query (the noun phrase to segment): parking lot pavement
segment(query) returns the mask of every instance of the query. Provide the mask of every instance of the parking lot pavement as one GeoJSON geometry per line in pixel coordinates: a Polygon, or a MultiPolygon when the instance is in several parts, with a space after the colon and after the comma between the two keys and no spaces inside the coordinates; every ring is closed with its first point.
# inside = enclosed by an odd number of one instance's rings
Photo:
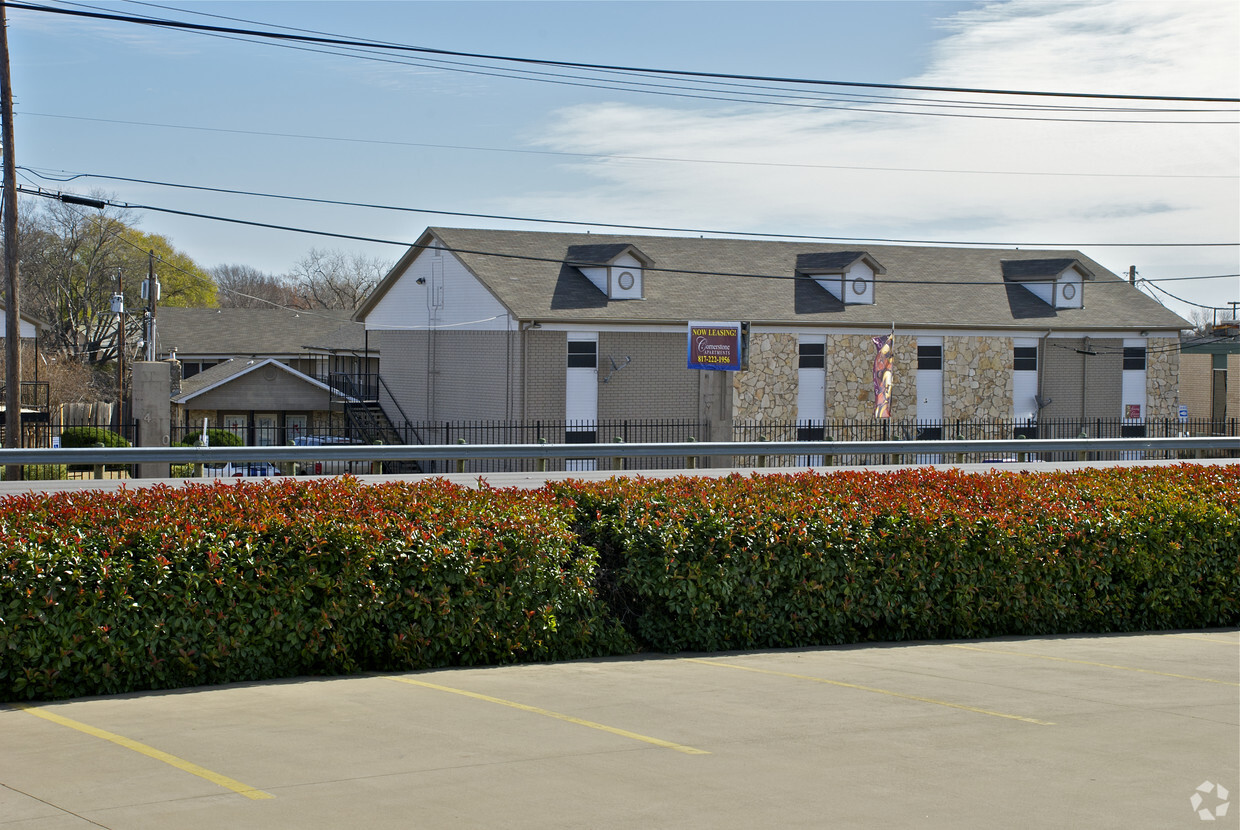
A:
{"type": "Polygon", "coordinates": [[[1050,637],[892,644],[703,655],[690,654],[245,684],[0,708],[0,829],[68,828],[416,828],[1095,827],[1237,827],[1240,786],[1240,632],[1231,629],[1134,635],[1050,637]]]}

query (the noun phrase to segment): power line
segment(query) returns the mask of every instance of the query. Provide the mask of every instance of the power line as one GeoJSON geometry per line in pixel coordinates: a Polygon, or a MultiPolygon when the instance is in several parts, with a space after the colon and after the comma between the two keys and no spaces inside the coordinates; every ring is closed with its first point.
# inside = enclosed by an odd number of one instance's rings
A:
{"type": "MultiPolygon", "coordinates": [[[[46,180],[57,181],[71,181],[80,177],[91,177],[113,181],[127,181],[139,184],[211,192],[236,196],[254,196],[271,199],[348,207],[364,207],[370,210],[392,211],[456,217],[569,226],[611,228],[618,230],[653,231],[668,233],[694,233],[728,237],[754,237],[774,239],[800,239],[807,242],[882,242],[906,244],[954,244],[958,246],[978,246],[986,244],[996,247],[1057,248],[1123,247],[1161,247],[1161,243],[1137,243],[1133,246],[1124,243],[1076,244],[1050,243],[994,243],[926,241],[926,239],[882,239],[862,237],[831,237],[797,233],[764,233],[753,231],[725,231],[690,228],[643,225],[618,225],[608,222],[594,222],[522,216],[508,216],[501,213],[481,213],[436,210],[432,208],[385,205],[369,202],[358,202],[276,194],[250,190],[238,190],[202,185],[190,185],[124,176],[108,176],[97,174],[78,174],[62,179],[44,175],[23,165],[20,169],[46,180]]],[[[1227,246],[1234,243],[1166,243],[1166,247],[1205,246],[1227,246]]],[[[125,207],[144,207],[137,205],[125,205],[125,207]]],[[[151,206],[148,210],[163,210],[151,206]]]]}
{"type": "Polygon", "coordinates": [[[488,152],[590,159],[782,168],[926,173],[960,175],[1000,175],[1046,177],[1185,179],[1240,179],[1240,175],[1122,173],[990,170],[938,168],[919,168],[737,160],[577,152],[433,143],[275,132],[195,125],[176,124],[21,111],[17,112],[24,117],[37,117],[136,126],[254,136],[435,149],[477,152],[488,152]]]}
{"type": "MultiPolygon", "coordinates": [[[[562,61],[468,52],[400,44],[217,26],[149,17],[143,17],[7,2],[10,7],[57,14],[158,26],[167,28],[319,44],[330,46],[385,50],[486,60],[501,62],[607,72],[641,73],[662,76],[675,76],[698,79],[721,79],[864,89],[889,89],[924,92],[939,92],[981,95],[993,95],[1147,101],[1211,103],[1240,103],[1240,99],[1193,96],[1173,96],[996,89],[877,83],[694,71],[562,61]]],[[[1230,123],[1217,121],[1204,123],[1230,123]]],[[[981,116],[995,118],[1003,116],[981,116]]]]}
{"type": "MultiPolygon", "coordinates": [[[[119,203],[109,200],[90,200],[109,206],[125,209],[146,210],[194,218],[206,219],[247,226],[379,244],[396,245],[407,248],[444,248],[436,245],[420,245],[401,240],[394,240],[310,229],[133,203],[119,203]]],[[[698,276],[711,276],[768,279],[804,279],[799,275],[713,271],[649,266],[644,270],[698,276]]],[[[563,258],[541,257],[504,252],[449,248],[450,252],[523,261],[563,264],[563,258]]],[[[886,279],[887,284],[932,285],[1007,285],[1003,280],[974,281],[886,279]]],[[[81,197],[18,186],[19,193],[63,201],[67,198],[81,204],[81,197]]],[[[876,238],[841,237],[799,237],[821,241],[848,242],[913,242],[906,240],[884,240],[876,238]]],[[[1235,245],[1240,243],[1135,243],[1140,246],[1235,245]]],[[[953,243],[922,240],[915,244],[978,246],[978,243],[953,243]]],[[[1026,246],[993,245],[988,247],[1064,248],[1073,247],[1039,244],[1026,246]]],[[[1128,285],[1124,279],[1096,283],[1096,285],[1128,285]]],[[[1208,276],[1178,279],[1215,279],[1221,276],[1208,276]]],[[[1102,243],[1120,246],[1133,247],[1122,243],[1102,243]]]]}

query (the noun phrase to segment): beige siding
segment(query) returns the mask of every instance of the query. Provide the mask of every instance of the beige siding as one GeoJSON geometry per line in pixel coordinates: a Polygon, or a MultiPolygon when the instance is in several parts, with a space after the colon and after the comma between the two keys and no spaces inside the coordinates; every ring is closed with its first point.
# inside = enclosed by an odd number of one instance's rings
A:
{"type": "Polygon", "coordinates": [[[646,419],[650,418],[695,420],[698,416],[699,371],[686,368],[686,335],[675,333],[627,333],[601,332],[599,338],[598,364],[599,380],[599,419],[646,419]],[[626,357],[632,359],[624,368],[613,370],[612,361],[618,366],[624,365],[626,357]]]}
{"type": "Polygon", "coordinates": [[[1227,391],[1226,418],[1240,418],[1240,354],[1232,354],[1227,356],[1227,391]]]}
{"type": "Polygon", "coordinates": [[[218,388],[196,396],[189,402],[192,408],[235,411],[327,410],[330,405],[330,396],[327,390],[300,380],[273,366],[267,366],[231,381],[218,388]]]}
{"type": "Polygon", "coordinates": [[[1041,419],[1079,419],[1084,415],[1085,420],[1102,419],[1112,421],[1122,416],[1122,339],[1089,338],[1087,351],[1083,340],[1053,338],[1046,341],[1046,346],[1042,354],[1042,395],[1052,401],[1041,413],[1041,419]],[[1094,352],[1094,354],[1080,354],[1077,350],[1094,352]],[[1082,411],[1082,398],[1085,394],[1085,407],[1082,411]]]}
{"type": "Polygon", "coordinates": [[[1212,410],[1212,354],[1186,353],[1180,356],[1179,377],[1179,402],[1188,407],[1189,417],[1193,419],[1210,417],[1212,410]]]}
{"type": "Polygon", "coordinates": [[[524,358],[528,367],[528,380],[525,399],[525,417],[527,421],[550,420],[562,420],[565,416],[566,397],[565,386],[566,381],[567,333],[532,329],[525,332],[524,358]]]}

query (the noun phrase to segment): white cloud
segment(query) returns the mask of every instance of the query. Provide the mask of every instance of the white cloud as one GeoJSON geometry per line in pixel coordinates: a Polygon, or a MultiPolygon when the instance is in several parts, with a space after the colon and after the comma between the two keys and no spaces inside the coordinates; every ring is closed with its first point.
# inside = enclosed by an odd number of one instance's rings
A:
{"type": "MultiPolygon", "coordinates": [[[[730,161],[735,164],[668,163],[614,158],[571,162],[575,187],[524,195],[509,207],[524,214],[655,225],[892,238],[926,238],[1034,245],[1052,242],[1081,248],[1116,271],[1134,262],[1145,276],[1183,275],[1188,263],[1220,273],[1237,272],[1236,249],[1090,248],[1090,243],[1146,241],[1235,241],[1240,223],[1240,186],[1235,178],[1136,178],[1096,175],[1134,173],[1174,176],[1236,176],[1240,163],[1240,132],[1236,127],[1177,124],[1102,124],[876,115],[824,110],[737,107],[714,109],[608,103],[560,110],[537,143],[557,151],[730,161]],[[1092,174],[1088,176],[953,174],[771,165],[807,165],[1092,174]]],[[[1240,13],[1233,2],[1031,2],[1016,0],[979,7],[946,20],[926,71],[909,83],[1009,89],[1236,97],[1240,71],[1235,45],[1240,13]]],[[[1236,298],[1238,282],[1181,284],[1181,294],[1217,305],[1236,298]]],[[[1078,99],[1048,101],[1009,97],[1012,103],[1084,104],[1078,99]]]]}

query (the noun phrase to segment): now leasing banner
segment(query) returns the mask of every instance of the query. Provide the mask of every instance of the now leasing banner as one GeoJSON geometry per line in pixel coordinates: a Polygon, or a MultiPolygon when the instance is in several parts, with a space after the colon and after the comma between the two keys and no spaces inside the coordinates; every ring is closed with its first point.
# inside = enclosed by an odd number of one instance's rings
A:
{"type": "Polygon", "coordinates": [[[742,368],[742,356],[743,328],[741,322],[696,322],[691,321],[688,326],[687,369],[737,371],[742,368]]]}

